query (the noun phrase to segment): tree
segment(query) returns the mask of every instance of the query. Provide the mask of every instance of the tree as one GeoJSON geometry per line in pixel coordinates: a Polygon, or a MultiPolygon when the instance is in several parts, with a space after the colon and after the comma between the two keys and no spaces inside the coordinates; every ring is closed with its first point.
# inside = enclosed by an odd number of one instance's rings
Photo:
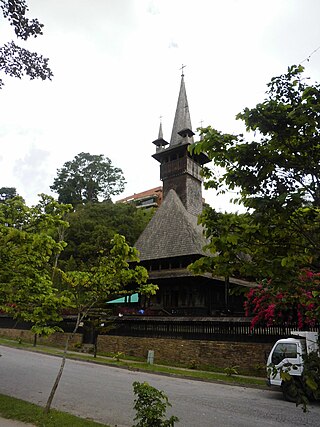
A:
{"type": "Polygon", "coordinates": [[[230,189],[240,188],[240,200],[246,207],[261,211],[267,208],[281,207],[292,212],[297,208],[308,203],[320,207],[320,179],[318,166],[320,159],[319,135],[320,119],[320,84],[308,85],[302,76],[303,66],[291,66],[286,74],[273,78],[268,85],[267,99],[252,109],[247,108],[237,115],[237,119],[244,120],[247,130],[257,133],[257,139],[249,142],[244,139],[243,135],[224,134],[209,127],[202,130],[203,139],[192,148],[197,152],[205,151],[216,165],[222,166],[226,171],[220,180],[207,170],[208,185],[221,190],[225,184],[230,189]]]}
{"type": "Polygon", "coordinates": [[[17,188],[11,187],[1,187],[0,190],[0,203],[5,201],[8,199],[16,197],[18,195],[16,189],[17,188]]]}
{"type": "Polygon", "coordinates": [[[303,76],[303,66],[291,66],[286,74],[273,78],[269,84],[266,99],[254,108],[247,108],[236,117],[243,120],[248,131],[254,131],[254,139],[248,141],[241,135],[224,134],[210,127],[201,130],[203,139],[191,148],[197,153],[204,152],[219,166],[223,167],[225,171],[220,179],[210,169],[205,170],[206,186],[222,192],[228,189],[239,189],[239,199],[248,209],[247,214],[231,216],[217,213],[210,209],[204,212],[201,221],[207,228],[207,234],[211,241],[209,245],[212,252],[220,255],[207,260],[203,259],[193,266],[200,271],[208,266],[217,274],[222,271],[226,275],[237,274],[244,277],[255,278],[258,282],[264,279],[271,280],[272,287],[279,287],[283,289],[293,286],[301,287],[301,275],[304,270],[318,273],[320,265],[320,143],[320,86],[316,83],[310,86],[303,76]]]}
{"type": "Polygon", "coordinates": [[[76,333],[81,322],[89,316],[90,310],[94,307],[104,306],[107,301],[119,295],[126,295],[138,292],[144,295],[151,295],[156,293],[157,286],[151,284],[147,284],[148,274],[147,270],[140,265],[130,266],[129,262],[139,263],[138,251],[133,247],[127,244],[124,237],[120,235],[115,235],[111,242],[112,246],[108,255],[101,257],[98,266],[92,268],[87,271],[70,271],[62,274],[62,279],[66,285],[71,302],[71,306],[76,310],[77,316],[77,320],[72,334],[68,336],[65,346],[64,353],[61,363],[60,369],[56,378],[46,405],[46,412],[49,412],[52,402],[63,372],[70,339],[76,333]]]}
{"type": "Polygon", "coordinates": [[[71,302],[66,297],[60,294],[53,284],[54,258],[64,249],[64,242],[54,239],[55,232],[58,227],[68,227],[63,218],[71,206],[61,205],[48,196],[42,195],[38,205],[31,208],[27,207],[21,197],[10,198],[0,204],[0,257],[1,261],[0,280],[0,310],[8,313],[18,320],[30,321],[33,325],[32,330],[36,333],[49,334],[57,330],[56,324],[63,319],[60,315],[61,309],[71,302]]]}
{"type": "Polygon", "coordinates": [[[61,169],[58,169],[56,177],[53,184],[50,188],[59,194],[58,200],[62,203],[70,203],[75,206],[81,204],[91,202],[97,202],[100,197],[106,200],[111,200],[112,195],[120,194],[124,189],[125,181],[123,175],[122,170],[112,165],[111,160],[103,155],[93,155],[82,152],[75,156],[74,160],[66,162],[61,169]]]}
{"type": "MultiPolygon", "coordinates": [[[[209,209],[203,214],[201,221],[207,228],[207,235],[210,241],[208,246],[215,256],[198,260],[192,267],[196,272],[208,270],[218,274],[222,272],[227,275],[237,274],[256,278],[259,285],[249,291],[245,305],[247,315],[252,315],[252,328],[260,322],[269,325],[274,323],[295,324],[301,329],[320,322],[319,286],[320,246],[320,84],[308,85],[303,75],[303,66],[290,66],[287,73],[272,79],[268,85],[267,98],[252,109],[247,108],[236,117],[243,120],[247,130],[255,132],[255,139],[247,142],[242,135],[224,134],[210,127],[202,130],[203,139],[190,148],[197,153],[204,152],[226,171],[220,179],[209,169],[205,169],[206,185],[223,192],[227,189],[239,189],[239,199],[249,211],[243,215],[220,215],[209,209]]],[[[287,373],[284,386],[291,388],[297,404],[302,404],[305,411],[309,396],[319,397],[319,375],[320,357],[316,354],[305,357],[302,381],[296,381],[287,373]]]]}
{"type": "MultiPolygon", "coordinates": [[[[47,79],[51,79],[53,75],[48,65],[48,59],[44,57],[19,46],[13,40],[0,47],[0,70],[9,76],[21,78],[25,74],[32,80],[36,78],[47,79]]],[[[3,15],[14,28],[16,37],[25,41],[30,37],[36,37],[43,34],[42,31],[43,25],[36,19],[29,19],[25,16],[29,9],[25,0],[0,0],[0,5],[3,15]]],[[[0,77],[0,90],[4,84],[0,77]]]]}
{"type": "Polygon", "coordinates": [[[102,253],[107,253],[110,249],[110,243],[115,233],[124,235],[128,244],[133,245],[151,218],[152,212],[148,210],[138,209],[131,204],[115,203],[109,202],[104,202],[88,203],[79,207],[74,211],[69,213],[67,218],[70,226],[67,231],[64,238],[67,244],[66,248],[61,255],[59,265],[64,270],[77,269],[81,270],[86,269],[90,266],[96,265],[102,253]]]}

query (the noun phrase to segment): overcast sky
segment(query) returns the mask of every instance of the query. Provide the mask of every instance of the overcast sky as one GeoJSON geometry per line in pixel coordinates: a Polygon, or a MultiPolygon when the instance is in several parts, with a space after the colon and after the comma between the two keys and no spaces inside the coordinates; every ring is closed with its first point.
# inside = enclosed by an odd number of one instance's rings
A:
{"type": "MultiPolygon", "coordinates": [[[[81,152],[104,155],[110,158],[113,164],[123,170],[127,183],[123,197],[160,185],[158,163],[151,156],[156,149],[152,142],[158,136],[159,116],[162,116],[164,138],[169,141],[180,84],[181,64],[187,64],[184,73],[192,123],[194,130],[203,122],[203,126],[210,125],[224,132],[243,132],[243,124],[235,119],[235,115],[246,107],[252,107],[264,99],[266,86],[272,77],[284,73],[289,65],[303,63],[312,81],[320,81],[320,51],[314,52],[320,45],[320,0],[58,0],[29,0],[30,16],[38,18],[44,25],[44,35],[26,43],[26,47],[49,57],[54,77],[52,81],[31,81],[4,77],[5,86],[0,92],[0,186],[16,187],[19,194],[24,197],[29,205],[36,203],[38,193],[49,193],[58,168],[81,152]],[[311,54],[310,61],[304,61],[311,54]]],[[[213,190],[205,193],[206,200],[219,210],[236,210],[227,203],[227,198],[216,198],[213,190]]],[[[13,29],[0,17],[0,45],[14,38],[13,29]]]]}

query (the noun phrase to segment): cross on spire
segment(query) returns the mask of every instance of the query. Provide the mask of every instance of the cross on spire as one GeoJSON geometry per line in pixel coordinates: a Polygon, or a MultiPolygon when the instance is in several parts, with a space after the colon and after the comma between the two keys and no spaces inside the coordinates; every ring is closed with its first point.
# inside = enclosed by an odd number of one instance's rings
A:
{"type": "Polygon", "coordinates": [[[187,66],[183,64],[182,63],[182,67],[180,69],[182,72],[181,77],[185,76],[184,75],[184,68],[187,66]]]}

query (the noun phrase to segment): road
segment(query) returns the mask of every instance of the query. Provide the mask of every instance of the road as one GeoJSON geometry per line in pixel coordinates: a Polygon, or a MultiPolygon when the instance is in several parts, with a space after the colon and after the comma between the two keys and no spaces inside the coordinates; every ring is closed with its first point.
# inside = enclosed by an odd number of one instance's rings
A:
{"type": "MultiPolygon", "coordinates": [[[[119,427],[130,427],[134,416],[132,384],[135,381],[145,381],[166,393],[173,408],[168,414],[175,414],[181,419],[177,426],[186,427],[267,427],[320,426],[320,404],[311,405],[309,412],[305,414],[293,404],[283,401],[280,392],[182,379],[137,372],[78,361],[67,360],[64,373],[53,403],[53,407],[84,417],[119,427]]],[[[0,392],[44,406],[59,367],[61,359],[53,356],[39,354],[28,351],[0,346],[0,392]]]]}

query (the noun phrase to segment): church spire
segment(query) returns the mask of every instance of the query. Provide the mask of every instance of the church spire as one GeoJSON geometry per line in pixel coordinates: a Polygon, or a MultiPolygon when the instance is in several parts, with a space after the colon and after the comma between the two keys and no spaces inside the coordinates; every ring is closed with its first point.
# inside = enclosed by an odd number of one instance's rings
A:
{"type": "Polygon", "coordinates": [[[156,145],[156,152],[158,152],[165,148],[166,145],[168,145],[168,142],[163,139],[162,123],[161,118],[162,118],[160,115],[160,123],[158,135],[158,138],[152,143],[156,145]]]}
{"type": "Polygon", "coordinates": [[[161,118],[160,116],[160,124],[159,128],[158,139],[163,139],[163,138],[162,123],[161,118]]]}
{"type": "Polygon", "coordinates": [[[183,68],[186,66],[182,66],[182,70],[180,90],[178,100],[174,121],[170,143],[170,147],[183,143],[185,138],[188,137],[188,143],[193,143],[193,134],[190,115],[188,102],[186,92],[184,79],[183,68]]]}
{"type": "Polygon", "coordinates": [[[162,126],[160,121],[159,135],[158,139],[152,142],[156,145],[156,153],[152,155],[160,164],[160,178],[163,183],[163,197],[165,200],[171,189],[177,194],[187,211],[192,215],[199,215],[202,210],[202,200],[201,185],[202,181],[201,170],[203,164],[207,163],[210,160],[203,154],[189,153],[188,148],[193,142],[193,133],[191,129],[191,123],[184,81],[184,76],[182,73],[180,89],[170,145],[166,147],[167,142],[163,140],[162,131],[162,126]]]}

